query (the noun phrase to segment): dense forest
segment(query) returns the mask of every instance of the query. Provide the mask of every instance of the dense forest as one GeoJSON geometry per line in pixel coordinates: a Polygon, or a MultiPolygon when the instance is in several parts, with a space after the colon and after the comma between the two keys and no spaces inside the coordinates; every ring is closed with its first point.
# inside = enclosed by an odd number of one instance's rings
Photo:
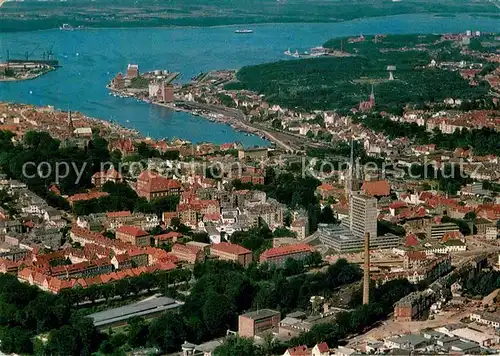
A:
{"type": "Polygon", "coordinates": [[[290,60],[245,67],[240,70],[237,75],[239,82],[228,84],[227,89],[246,88],[266,95],[266,100],[290,108],[297,108],[305,110],[325,110],[340,109],[347,110],[358,106],[359,102],[368,99],[373,83],[376,102],[376,107],[379,111],[400,112],[407,103],[422,106],[428,103],[440,103],[446,98],[467,98],[473,101],[485,95],[489,89],[487,83],[481,83],[476,87],[472,87],[455,71],[449,71],[427,67],[432,59],[451,61],[459,61],[464,59],[459,49],[454,47],[451,42],[443,42],[435,43],[437,36],[399,35],[390,35],[375,41],[373,36],[367,36],[365,41],[351,44],[344,38],[328,41],[324,47],[342,49],[356,55],[349,57],[327,57],[308,59],[290,60]],[[388,66],[395,66],[397,70],[393,70],[394,80],[389,80],[388,66]],[[428,50],[421,50],[425,44],[428,50]],[[411,47],[418,44],[418,49],[411,47]]]}

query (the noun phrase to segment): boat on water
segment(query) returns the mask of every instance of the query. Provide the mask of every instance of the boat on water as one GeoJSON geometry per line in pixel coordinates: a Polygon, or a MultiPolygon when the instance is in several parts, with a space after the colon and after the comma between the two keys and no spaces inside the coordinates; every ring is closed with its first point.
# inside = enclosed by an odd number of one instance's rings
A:
{"type": "Polygon", "coordinates": [[[63,24],[64,25],[60,26],[60,30],[71,31],[75,29],[69,24],[65,24],[67,23],[63,24]]]}
{"type": "Polygon", "coordinates": [[[238,29],[234,31],[235,33],[240,34],[250,34],[254,32],[253,30],[249,29],[238,29]]]}
{"type": "Polygon", "coordinates": [[[290,50],[291,49],[287,49],[284,53],[284,54],[295,58],[299,58],[300,56],[300,55],[297,49],[296,51],[292,53],[290,50]]]}

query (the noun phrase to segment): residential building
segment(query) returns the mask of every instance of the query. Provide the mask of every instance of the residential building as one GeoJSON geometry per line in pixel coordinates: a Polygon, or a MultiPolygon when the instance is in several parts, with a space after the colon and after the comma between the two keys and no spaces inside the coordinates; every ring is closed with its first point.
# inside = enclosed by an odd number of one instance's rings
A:
{"type": "Polygon", "coordinates": [[[496,329],[500,328],[500,313],[496,312],[494,312],[496,313],[475,311],[476,312],[472,312],[469,316],[470,320],[482,324],[490,326],[496,329]]]}
{"type": "Polygon", "coordinates": [[[171,253],[175,256],[180,260],[191,264],[195,264],[197,262],[202,262],[205,258],[205,254],[202,248],[196,246],[188,245],[184,245],[179,243],[175,243],[172,247],[171,253]]]}
{"type": "Polygon", "coordinates": [[[280,312],[274,310],[268,309],[263,309],[254,311],[239,315],[238,322],[238,332],[239,336],[253,338],[257,334],[261,332],[269,329],[278,328],[281,316],[280,317],[280,312]]]}
{"type": "Polygon", "coordinates": [[[150,246],[150,235],[145,231],[135,226],[123,225],[116,230],[116,239],[128,243],[132,244],[136,246],[140,246],[144,247],[146,246],[150,246]]]}
{"type": "Polygon", "coordinates": [[[279,267],[283,267],[287,259],[303,260],[312,254],[313,248],[307,244],[301,243],[293,245],[283,246],[266,250],[260,255],[260,263],[267,263],[271,265],[275,265],[279,267]]]}
{"type": "Polygon", "coordinates": [[[181,190],[181,186],[180,182],[176,180],[163,177],[158,174],[151,171],[145,171],[140,174],[137,180],[136,190],[138,195],[145,198],[149,200],[165,197],[171,195],[179,195],[181,190]]]}
{"type": "Polygon", "coordinates": [[[259,219],[261,219],[272,229],[278,227],[283,226],[283,220],[284,214],[286,207],[282,204],[273,199],[267,199],[266,203],[256,204],[251,204],[253,205],[246,204],[243,210],[243,214],[247,215],[248,219],[252,222],[254,226],[257,226],[259,222],[259,219]]]}
{"type": "Polygon", "coordinates": [[[330,350],[328,345],[326,342],[322,342],[320,343],[315,345],[313,349],[312,350],[311,356],[330,356],[330,350]]]}
{"type": "Polygon", "coordinates": [[[283,356],[311,356],[311,351],[307,346],[303,345],[299,346],[287,349],[283,356]]]}
{"type": "Polygon", "coordinates": [[[217,257],[221,259],[238,263],[246,267],[251,263],[253,258],[251,251],[239,245],[226,242],[222,242],[211,245],[210,250],[210,255],[213,257],[217,257]]]}
{"type": "Polygon", "coordinates": [[[112,168],[111,169],[94,173],[91,178],[91,181],[93,185],[99,188],[107,182],[120,183],[123,181],[123,177],[121,175],[116,169],[112,168]]]}
{"type": "Polygon", "coordinates": [[[290,230],[295,233],[298,240],[302,240],[306,238],[309,234],[309,221],[307,217],[303,217],[297,219],[293,221],[290,227],[290,230]]]}
{"type": "Polygon", "coordinates": [[[242,149],[238,151],[238,159],[243,160],[243,159],[256,160],[266,160],[268,157],[268,149],[264,147],[260,148],[256,148],[242,149]]]}

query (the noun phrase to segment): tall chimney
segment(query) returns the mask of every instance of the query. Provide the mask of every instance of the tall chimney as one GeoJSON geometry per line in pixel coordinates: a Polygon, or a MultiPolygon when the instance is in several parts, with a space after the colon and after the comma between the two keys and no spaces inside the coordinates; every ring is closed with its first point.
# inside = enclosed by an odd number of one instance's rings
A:
{"type": "Polygon", "coordinates": [[[364,236],[364,269],[363,292],[363,304],[368,304],[369,302],[370,275],[370,233],[366,232],[364,236]]]}

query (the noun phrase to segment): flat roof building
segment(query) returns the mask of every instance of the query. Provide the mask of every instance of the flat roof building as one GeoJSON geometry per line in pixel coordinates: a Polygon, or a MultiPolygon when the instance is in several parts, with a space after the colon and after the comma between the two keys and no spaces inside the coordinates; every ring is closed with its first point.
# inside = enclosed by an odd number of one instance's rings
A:
{"type": "Polygon", "coordinates": [[[259,310],[250,312],[240,315],[238,319],[238,332],[241,337],[248,337],[252,338],[260,332],[273,328],[278,328],[280,321],[281,317],[280,312],[274,310],[268,309],[259,310]]]}
{"type": "Polygon", "coordinates": [[[350,199],[350,206],[349,227],[353,235],[359,238],[363,238],[367,232],[369,233],[371,238],[377,236],[377,199],[364,195],[353,194],[350,199]]]}
{"type": "MultiPolygon", "coordinates": [[[[350,231],[349,227],[342,225],[332,225],[320,224],[316,233],[320,240],[323,244],[340,253],[359,251],[363,249],[364,243],[364,238],[356,236],[350,231]]],[[[379,236],[375,235],[370,235],[370,249],[390,249],[401,245],[402,241],[402,237],[392,234],[388,234],[381,236],[379,236]]]]}
{"type": "Polygon", "coordinates": [[[182,305],[182,303],[166,297],[160,297],[148,300],[144,300],[124,306],[103,311],[88,315],[92,319],[95,326],[102,329],[112,326],[123,325],[131,318],[137,316],[142,316],[147,318],[156,316],[168,310],[172,310],[182,305]]]}

